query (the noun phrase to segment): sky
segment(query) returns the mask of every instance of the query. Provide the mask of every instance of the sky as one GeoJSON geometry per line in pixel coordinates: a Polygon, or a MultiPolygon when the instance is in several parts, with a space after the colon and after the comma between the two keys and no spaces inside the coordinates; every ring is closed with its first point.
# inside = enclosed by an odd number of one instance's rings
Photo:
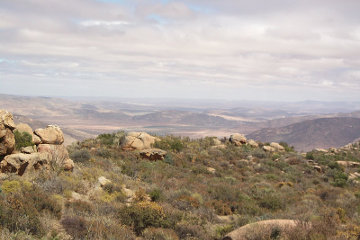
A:
{"type": "Polygon", "coordinates": [[[360,101],[360,0],[181,0],[0,0],[0,93],[33,96],[79,96],[137,98],[220,99],[234,100],[289,101],[318,100],[329,101],[360,101]]]}

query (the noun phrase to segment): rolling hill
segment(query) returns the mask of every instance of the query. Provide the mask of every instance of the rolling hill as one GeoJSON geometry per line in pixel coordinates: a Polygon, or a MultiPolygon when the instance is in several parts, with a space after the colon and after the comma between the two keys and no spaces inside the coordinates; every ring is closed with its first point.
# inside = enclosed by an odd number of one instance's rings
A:
{"type": "Polygon", "coordinates": [[[283,127],[262,129],[247,135],[247,137],[258,141],[267,142],[273,142],[271,141],[279,142],[283,141],[294,146],[297,150],[308,151],[317,148],[322,148],[339,147],[347,144],[355,140],[360,137],[360,118],[342,117],[336,117],[332,118],[322,118],[304,121],[283,127]]]}

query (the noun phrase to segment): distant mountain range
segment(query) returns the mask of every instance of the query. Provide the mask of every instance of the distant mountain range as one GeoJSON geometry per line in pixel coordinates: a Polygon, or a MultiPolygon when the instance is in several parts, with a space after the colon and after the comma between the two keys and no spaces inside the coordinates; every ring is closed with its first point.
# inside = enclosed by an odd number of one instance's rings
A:
{"type": "Polygon", "coordinates": [[[284,141],[293,146],[298,150],[307,151],[317,148],[321,148],[340,147],[352,142],[360,137],[360,118],[342,117],[337,117],[333,118],[321,118],[310,120],[308,120],[293,124],[283,127],[262,129],[247,135],[247,137],[258,141],[267,142],[275,141],[276,142],[284,141]]]}
{"type": "Polygon", "coordinates": [[[68,143],[77,140],[93,137],[101,133],[121,130],[136,131],[144,131],[157,134],[170,134],[194,137],[213,136],[224,137],[236,132],[247,134],[251,138],[265,142],[269,141],[285,141],[294,146],[299,150],[310,150],[316,147],[338,147],[352,141],[360,136],[357,122],[360,117],[360,111],[353,111],[360,109],[360,103],[333,103],[309,101],[294,103],[266,102],[249,102],[217,101],[195,100],[191,101],[135,99],[123,99],[122,101],[114,99],[70,99],[46,97],[31,97],[0,94],[0,109],[5,109],[11,111],[19,121],[26,122],[34,128],[43,127],[47,124],[57,124],[63,128],[68,143]]]}

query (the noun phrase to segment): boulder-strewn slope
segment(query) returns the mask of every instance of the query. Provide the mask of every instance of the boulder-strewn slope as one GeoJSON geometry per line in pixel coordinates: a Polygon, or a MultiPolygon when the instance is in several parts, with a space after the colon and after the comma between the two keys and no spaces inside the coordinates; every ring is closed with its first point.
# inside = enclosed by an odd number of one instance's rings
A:
{"type": "Polygon", "coordinates": [[[355,140],[360,137],[360,118],[338,117],[336,118],[323,118],[305,121],[289,125],[285,127],[277,128],[263,129],[252,133],[246,136],[252,138],[258,141],[267,142],[275,141],[278,142],[286,142],[291,145],[295,146],[296,150],[307,151],[317,148],[321,148],[340,147],[354,141],[355,140]]]}
{"type": "Polygon", "coordinates": [[[360,143],[350,144],[338,149],[319,149],[303,154],[296,152],[285,143],[263,143],[252,140],[239,133],[234,133],[228,138],[209,137],[194,139],[171,136],[152,136],[144,132],[120,132],[104,134],[64,147],[61,130],[55,126],[33,131],[29,126],[21,125],[16,130],[27,132],[27,138],[38,143],[19,149],[18,133],[10,126],[15,138],[15,149],[0,162],[2,172],[0,180],[0,236],[4,239],[31,239],[144,240],[165,239],[169,240],[272,239],[334,239],[359,239],[360,190],[360,143]],[[58,160],[62,165],[56,168],[58,160]],[[70,159],[76,163],[75,168],[70,159]]]}

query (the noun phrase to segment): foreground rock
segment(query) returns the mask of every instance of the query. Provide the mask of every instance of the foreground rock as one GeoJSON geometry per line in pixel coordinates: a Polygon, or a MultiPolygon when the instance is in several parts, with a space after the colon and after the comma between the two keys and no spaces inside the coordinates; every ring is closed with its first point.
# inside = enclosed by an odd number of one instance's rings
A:
{"type": "Polygon", "coordinates": [[[167,153],[166,151],[159,149],[145,149],[140,152],[140,156],[144,159],[147,159],[151,161],[164,160],[167,153]]]}
{"type": "Polygon", "coordinates": [[[67,171],[72,171],[74,169],[75,165],[72,159],[68,158],[66,158],[62,163],[61,165],[64,170],[67,171]]]}
{"type": "Polygon", "coordinates": [[[247,139],[246,138],[243,134],[236,133],[232,135],[231,135],[229,139],[229,141],[235,145],[236,146],[240,146],[247,143],[247,139]]]}
{"type": "Polygon", "coordinates": [[[7,176],[10,174],[32,176],[35,171],[52,169],[59,167],[67,171],[73,170],[74,166],[74,162],[69,157],[68,151],[62,143],[64,142],[64,137],[60,128],[51,124],[44,129],[37,129],[34,133],[29,125],[21,123],[16,126],[13,122],[12,115],[6,111],[0,110],[0,159],[3,158],[0,164],[0,170],[3,176],[7,176]],[[13,133],[14,128],[21,133],[26,132],[32,136],[32,140],[36,145],[20,148],[21,153],[12,154],[15,147],[15,137],[13,133]]]}
{"type": "Polygon", "coordinates": [[[50,155],[49,153],[35,153],[29,154],[19,153],[17,154],[12,154],[7,156],[2,160],[0,164],[0,168],[2,173],[15,173],[21,176],[26,172],[27,175],[31,175],[34,171],[42,169],[49,169],[49,165],[50,155]]]}
{"type": "Polygon", "coordinates": [[[98,181],[101,187],[103,187],[107,184],[109,184],[112,182],[110,180],[103,176],[102,176],[98,178],[98,181]]]}
{"type": "Polygon", "coordinates": [[[9,128],[10,130],[14,130],[16,126],[13,120],[13,118],[12,114],[5,110],[0,110],[0,125],[2,125],[6,128],[9,128]]]}
{"type": "Polygon", "coordinates": [[[12,114],[4,110],[0,110],[0,157],[10,154],[14,151],[15,145],[15,135],[14,137],[13,130],[15,129],[15,125],[13,121],[13,118],[12,114]]]}
{"type": "Polygon", "coordinates": [[[358,167],[360,167],[360,162],[346,161],[337,161],[337,164],[341,165],[340,166],[353,168],[358,167]]]}
{"type": "Polygon", "coordinates": [[[58,145],[63,144],[64,140],[63,132],[61,130],[58,126],[53,125],[49,125],[44,129],[36,129],[34,133],[38,136],[43,144],[54,144],[58,145]]]}
{"type": "Polygon", "coordinates": [[[269,144],[271,145],[270,146],[274,148],[275,150],[276,151],[281,152],[285,151],[285,148],[281,145],[279,143],[273,142],[269,144]]]}
{"type": "MultiPolygon", "coordinates": [[[[269,220],[261,221],[254,223],[248,224],[235,230],[231,232],[222,239],[225,240],[244,240],[249,239],[249,234],[259,232],[265,233],[263,234],[271,233],[273,229],[277,229],[281,231],[282,232],[285,230],[290,230],[295,227],[297,226],[297,222],[294,220],[275,219],[273,220],[269,220]]],[[[257,234],[258,237],[264,237],[262,238],[256,238],[259,239],[265,239],[266,236],[259,236],[258,233],[257,234]]]]}
{"type": "Polygon", "coordinates": [[[275,152],[275,148],[274,148],[270,146],[263,146],[263,150],[267,152],[275,152]]]}
{"type": "Polygon", "coordinates": [[[248,141],[248,145],[255,148],[259,147],[259,144],[255,141],[251,139],[248,141]]]}
{"type": "Polygon", "coordinates": [[[151,145],[155,143],[156,138],[144,132],[129,132],[125,137],[123,142],[122,145],[122,149],[125,150],[131,150],[129,151],[136,150],[140,150],[147,149],[151,148],[151,145]]]}

